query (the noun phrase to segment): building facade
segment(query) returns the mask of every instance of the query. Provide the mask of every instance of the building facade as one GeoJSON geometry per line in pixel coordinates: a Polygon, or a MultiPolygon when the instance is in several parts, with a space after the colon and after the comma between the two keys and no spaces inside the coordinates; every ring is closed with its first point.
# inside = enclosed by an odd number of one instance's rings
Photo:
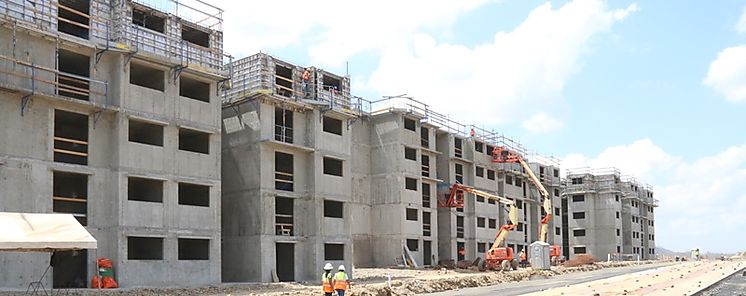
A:
{"type": "Polygon", "coordinates": [[[120,287],[211,284],[220,282],[220,113],[219,82],[228,77],[223,61],[220,9],[205,4],[197,10],[172,1],[172,10],[157,9],[139,1],[62,0],[37,2],[4,0],[0,2],[0,167],[0,187],[3,193],[0,212],[72,213],[98,241],[98,249],[56,253],[52,263],[49,254],[25,253],[0,253],[0,266],[13,272],[0,272],[0,288],[25,289],[30,281],[38,281],[50,263],[55,265],[42,281],[46,287],[64,288],[85,287],[95,273],[97,256],[113,260],[120,287]]]}
{"type": "MultiPolygon", "coordinates": [[[[418,266],[434,265],[443,260],[470,260],[483,256],[494,240],[500,225],[506,223],[506,207],[481,197],[467,196],[463,208],[442,207],[451,184],[460,183],[496,194],[503,194],[525,205],[518,231],[509,238],[508,244],[516,249],[538,239],[541,197],[525,175],[513,172],[519,165],[492,163],[491,151],[497,145],[516,145],[497,134],[455,122],[411,98],[395,97],[372,102],[350,96],[349,77],[332,74],[316,67],[302,67],[262,53],[233,62],[233,87],[224,101],[223,113],[222,194],[223,279],[227,281],[316,280],[320,267],[326,262],[358,267],[375,267],[401,265],[413,260],[418,266]],[[506,174],[516,174],[515,183],[505,186],[506,174]]],[[[542,176],[547,186],[559,184],[559,177],[555,179],[548,173],[542,176]]]]}
{"type": "Polygon", "coordinates": [[[634,179],[623,177],[618,170],[613,168],[596,170],[583,169],[569,170],[563,193],[562,212],[567,218],[566,230],[568,234],[564,250],[567,257],[571,258],[578,254],[590,254],[600,259],[655,259],[654,220],[654,209],[659,203],[654,199],[651,186],[642,185],[634,179]]]}
{"type": "Polygon", "coordinates": [[[368,169],[363,162],[357,168],[359,157],[353,155],[351,125],[360,114],[349,105],[349,78],[331,74],[319,69],[312,69],[313,80],[303,84],[302,76],[305,69],[265,54],[258,54],[237,61],[233,64],[235,73],[230,97],[223,106],[224,135],[222,168],[223,172],[222,230],[223,234],[223,280],[229,282],[266,281],[307,281],[316,279],[321,265],[325,263],[352,265],[352,229],[357,219],[362,219],[360,199],[353,194],[353,176],[368,169]]]}

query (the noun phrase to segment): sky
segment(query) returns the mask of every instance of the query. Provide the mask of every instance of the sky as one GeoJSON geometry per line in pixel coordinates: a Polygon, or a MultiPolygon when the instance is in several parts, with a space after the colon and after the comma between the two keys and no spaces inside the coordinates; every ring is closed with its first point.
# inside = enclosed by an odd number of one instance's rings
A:
{"type": "Polygon", "coordinates": [[[652,186],[661,206],[656,209],[656,245],[681,252],[695,248],[713,252],[733,252],[746,249],[745,221],[739,218],[746,210],[746,125],[746,4],[741,1],[623,1],[446,0],[372,1],[328,0],[312,1],[209,1],[224,9],[224,50],[238,59],[261,51],[299,65],[320,67],[331,72],[351,75],[353,94],[373,101],[387,95],[406,94],[463,123],[480,125],[517,139],[530,149],[559,158],[563,170],[581,167],[614,167],[652,186]]]}

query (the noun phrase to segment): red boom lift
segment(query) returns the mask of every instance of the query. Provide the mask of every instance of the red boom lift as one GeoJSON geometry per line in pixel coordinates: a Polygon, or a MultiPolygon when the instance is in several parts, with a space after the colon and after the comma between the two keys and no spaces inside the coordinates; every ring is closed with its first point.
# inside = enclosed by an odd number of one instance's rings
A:
{"type": "MultiPolygon", "coordinates": [[[[513,152],[502,146],[497,146],[492,152],[492,163],[519,163],[529,176],[531,180],[538,189],[543,199],[543,207],[546,214],[541,221],[540,233],[539,240],[543,242],[547,242],[548,228],[548,223],[551,219],[552,215],[552,209],[551,198],[544,187],[520,154],[513,152]]],[[[550,261],[553,265],[557,264],[561,255],[561,247],[558,245],[550,245],[550,261]]]]}
{"type": "Polygon", "coordinates": [[[445,207],[455,207],[459,208],[463,207],[464,193],[471,193],[509,206],[508,219],[508,223],[501,226],[492,245],[485,255],[484,268],[494,270],[498,269],[507,270],[511,269],[516,270],[518,267],[518,262],[514,257],[514,252],[512,248],[500,247],[504,243],[508,233],[516,227],[517,223],[517,210],[516,203],[509,199],[502,197],[461,184],[456,183],[451,186],[448,200],[440,206],[445,207]]]}

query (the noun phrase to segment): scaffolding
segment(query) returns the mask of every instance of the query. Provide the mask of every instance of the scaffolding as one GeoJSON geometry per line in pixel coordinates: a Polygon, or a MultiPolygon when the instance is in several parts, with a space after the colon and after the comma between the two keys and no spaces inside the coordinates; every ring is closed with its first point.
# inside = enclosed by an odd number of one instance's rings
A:
{"type": "Polygon", "coordinates": [[[619,169],[613,167],[603,168],[596,168],[584,167],[582,168],[567,169],[567,177],[570,181],[565,180],[565,188],[562,195],[568,195],[584,193],[622,192],[621,175],[619,169]],[[578,179],[579,177],[583,180],[580,184],[573,182],[573,179],[578,179]]]}
{"type": "Polygon", "coordinates": [[[12,28],[15,42],[16,31],[25,30],[96,48],[96,63],[100,60],[102,54],[109,51],[127,54],[127,61],[136,55],[155,61],[165,61],[173,70],[175,79],[185,68],[226,77],[229,73],[228,65],[232,57],[223,53],[222,27],[222,10],[199,0],[115,0],[111,1],[97,0],[54,0],[50,1],[0,0],[0,24],[12,28]],[[162,22],[162,29],[146,25],[148,18],[162,22]]]}
{"type": "Polygon", "coordinates": [[[340,76],[315,67],[302,67],[273,57],[264,53],[260,53],[232,62],[232,88],[224,94],[223,103],[228,104],[258,95],[271,95],[280,99],[324,107],[324,111],[333,110],[353,116],[364,115],[369,109],[369,102],[359,97],[351,97],[350,92],[350,78],[346,76],[340,76]],[[303,73],[308,68],[310,76],[308,81],[303,80],[303,73]]]}
{"type": "MultiPolygon", "coordinates": [[[[315,67],[305,67],[281,60],[265,53],[258,53],[232,62],[231,88],[224,93],[223,103],[227,105],[260,95],[269,95],[276,99],[313,105],[321,107],[322,111],[335,110],[354,117],[375,115],[393,111],[409,113],[419,117],[421,122],[437,127],[441,130],[459,137],[482,142],[492,147],[503,146],[526,157],[530,153],[523,144],[507,136],[476,125],[465,124],[452,119],[448,115],[435,111],[426,104],[406,95],[386,96],[379,100],[371,101],[350,94],[350,76],[340,76],[315,67]],[[310,79],[306,83],[302,78],[306,68],[310,73],[310,79]]],[[[560,162],[556,158],[543,156],[534,152],[531,156],[541,163],[558,167],[560,162]]],[[[519,165],[499,164],[500,169],[511,170],[524,174],[519,165]]]]}
{"type": "Polygon", "coordinates": [[[186,68],[226,76],[230,75],[228,66],[233,58],[223,52],[222,17],[223,10],[198,0],[183,1],[171,0],[120,0],[112,9],[115,18],[125,21],[115,22],[114,39],[118,42],[114,44],[105,43],[105,49],[110,48],[124,49],[137,53],[142,52],[155,55],[157,60],[166,56],[174,65],[175,78],[180,71],[186,68]],[[158,20],[163,19],[163,30],[155,30],[145,25],[148,17],[158,20]],[[134,19],[136,15],[144,15],[144,20],[134,19]]]}
{"type": "Polygon", "coordinates": [[[21,100],[21,114],[23,115],[28,106],[30,98],[35,95],[44,95],[54,97],[63,97],[89,101],[101,105],[108,105],[108,82],[93,79],[70,73],[64,72],[35,64],[31,62],[22,61],[8,56],[0,55],[0,89],[4,89],[12,92],[20,92],[24,94],[21,100]]]}
{"type": "Polygon", "coordinates": [[[50,34],[54,32],[63,32],[81,38],[97,42],[106,42],[109,38],[107,32],[111,23],[109,15],[110,7],[108,2],[100,0],[91,0],[86,7],[76,7],[69,4],[75,4],[77,1],[39,1],[17,0],[0,0],[0,21],[4,24],[10,23],[20,27],[50,34]]]}

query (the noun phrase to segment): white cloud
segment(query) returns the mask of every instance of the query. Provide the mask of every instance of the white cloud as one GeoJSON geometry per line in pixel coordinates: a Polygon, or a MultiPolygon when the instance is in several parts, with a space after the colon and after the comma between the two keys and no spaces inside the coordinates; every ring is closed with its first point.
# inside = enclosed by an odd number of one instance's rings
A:
{"type": "Polygon", "coordinates": [[[378,69],[372,74],[367,86],[384,94],[407,93],[439,110],[447,110],[459,120],[469,120],[473,118],[489,118],[488,125],[510,121],[520,121],[538,112],[546,112],[561,103],[561,93],[567,81],[580,67],[580,58],[587,49],[589,38],[606,31],[615,23],[638,9],[635,4],[623,9],[609,10],[602,0],[577,0],[555,9],[549,2],[534,9],[520,25],[510,32],[497,32],[492,41],[472,47],[439,42],[429,35],[420,33],[408,39],[391,42],[384,48],[378,69]]]}
{"type": "Polygon", "coordinates": [[[660,200],[660,206],[656,211],[656,241],[657,245],[682,251],[697,247],[710,251],[725,251],[729,252],[741,250],[746,243],[746,238],[732,234],[742,232],[743,222],[740,218],[746,210],[746,191],[741,189],[746,182],[746,145],[730,147],[715,155],[705,156],[690,162],[686,162],[668,153],[648,139],[642,139],[627,145],[609,147],[595,157],[587,157],[580,154],[570,154],[563,159],[562,166],[566,168],[590,166],[595,168],[613,166],[620,168],[623,174],[633,174],[642,182],[655,185],[655,197],[660,200]]]}
{"type": "MultiPolygon", "coordinates": [[[[363,73],[364,78],[356,77],[353,91],[374,95],[409,94],[438,110],[447,110],[457,120],[465,121],[480,118],[483,124],[492,125],[509,122],[521,122],[534,132],[540,126],[535,114],[563,109],[561,94],[567,80],[581,68],[580,58],[588,49],[588,41],[639,9],[635,3],[623,9],[608,9],[604,0],[576,0],[558,7],[548,2],[533,9],[522,23],[511,31],[496,32],[492,40],[473,46],[440,42],[433,37],[451,31],[454,23],[468,13],[498,0],[419,0],[407,1],[387,0],[362,2],[334,0],[288,2],[284,1],[253,2],[230,0],[219,3],[224,10],[225,49],[231,54],[240,57],[260,51],[270,52],[283,49],[306,49],[313,65],[337,69],[356,54],[371,53],[380,59],[374,73],[363,73]]],[[[562,123],[545,121],[541,129],[554,128],[562,123]]],[[[484,20],[485,30],[489,30],[490,20],[484,20]]]]}
{"type": "Polygon", "coordinates": [[[656,145],[649,139],[640,139],[628,145],[621,145],[608,147],[597,156],[591,159],[579,154],[571,154],[563,158],[562,163],[562,167],[568,169],[588,167],[597,168],[603,168],[614,167],[619,169],[625,174],[633,175],[640,179],[650,179],[657,173],[668,171],[680,163],[679,159],[666,153],[663,149],[656,145]]]}
{"type": "Polygon", "coordinates": [[[740,33],[746,33],[746,7],[745,7],[735,27],[735,30],[740,33]]]}
{"type": "Polygon", "coordinates": [[[709,86],[722,95],[729,101],[734,102],[746,102],[746,45],[731,47],[727,48],[720,52],[715,60],[711,63],[706,77],[703,84],[709,86]]]}
{"type": "Polygon", "coordinates": [[[226,48],[231,54],[242,56],[255,53],[261,50],[267,51],[294,45],[304,48],[308,48],[314,64],[336,66],[343,64],[350,56],[363,51],[380,49],[391,40],[398,40],[421,30],[447,28],[461,15],[492,0],[467,0],[461,1],[439,0],[424,0],[402,1],[393,0],[367,1],[326,0],[316,1],[255,1],[231,0],[215,3],[225,10],[224,25],[226,48]]]}
{"type": "Polygon", "coordinates": [[[550,117],[547,113],[543,112],[538,112],[528,119],[522,122],[522,127],[527,130],[534,133],[543,133],[552,132],[560,129],[564,126],[562,122],[554,118],[550,117]]]}

